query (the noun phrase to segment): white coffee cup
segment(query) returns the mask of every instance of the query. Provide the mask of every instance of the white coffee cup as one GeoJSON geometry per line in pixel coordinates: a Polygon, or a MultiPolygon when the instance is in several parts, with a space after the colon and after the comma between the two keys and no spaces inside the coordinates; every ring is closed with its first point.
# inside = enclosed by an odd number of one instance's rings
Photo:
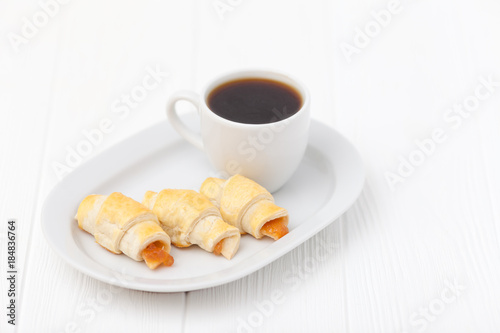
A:
{"type": "MultiPolygon", "coordinates": [[[[169,98],[166,109],[168,118],[172,125],[182,137],[205,153],[216,170],[215,177],[225,178],[238,173],[252,179],[263,186],[271,192],[276,191],[288,181],[299,165],[307,146],[310,120],[310,96],[307,88],[296,79],[282,73],[266,70],[244,70],[230,73],[219,77],[209,83],[202,91],[201,95],[191,91],[185,90],[176,92],[169,98]],[[263,124],[250,124],[231,121],[224,118],[211,111],[207,104],[207,99],[211,91],[217,87],[227,82],[249,78],[257,78],[275,80],[292,87],[301,95],[302,105],[298,112],[289,117],[275,122],[263,124]],[[192,131],[180,119],[176,110],[176,103],[181,100],[188,101],[196,107],[201,121],[200,125],[201,135],[192,131]]],[[[281,110],[277,110],[275,115],[279,117],[281,110]]]]}

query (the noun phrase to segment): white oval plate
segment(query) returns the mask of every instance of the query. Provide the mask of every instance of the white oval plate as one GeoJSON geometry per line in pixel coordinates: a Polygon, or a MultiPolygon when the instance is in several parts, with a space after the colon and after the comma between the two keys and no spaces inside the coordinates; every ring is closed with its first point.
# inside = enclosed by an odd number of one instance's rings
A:
{"type": "MultiPolygon", "coordinates": [[[[230,261],[221,256],[216,256],[195,246],[183,249],[173,247],[171,253],[175,261],[174,265],[151,270],[142,262],[137,262],[123,255],[112,254],[97,244],[91,235],[79,229],[74,217],[81,199],[90,194],[108,194],[117,191],[140,201],[147,190],[158,191],[165,188],[184,188],[197,190],[206,177],[215,175],[204,155],[179,137],[166,122],[159,123],[110,148],[78,168],[57,184],[46,199],[42,214],[42,228],[47,241],[56,252],[75,268],[92,277],[105,282],[127,288],[155,292],[180,292],[212,287],[236,280],[254,272],[295,248],[334,221],[352,205],[361,192],[364,181],[364,169],[358,152],[344,137],[325,125],[313,120],[311,124],[309,143],[304,159],[296,172],[286,185],[274,194],[276,203],[290,211],[289,234],[277,241],[266,239],[257,240],[247,234],[242,237],[240,247],[234,258],[230,261]]],[[[197,118],[189,115],[183,119],[196,128],[197,118]]]]}

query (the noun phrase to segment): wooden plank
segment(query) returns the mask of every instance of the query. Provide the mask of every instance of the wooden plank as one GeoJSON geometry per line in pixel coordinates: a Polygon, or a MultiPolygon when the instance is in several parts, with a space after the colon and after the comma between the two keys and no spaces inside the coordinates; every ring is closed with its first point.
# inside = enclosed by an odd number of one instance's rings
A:
{"type": "MultiPolygon", "coordinates": [[[[345,227],[345,271],[348,324],[350,332],[440,332],[493,331],[499,325],[494,313],[498,313],[498,270],[498,207],[485,197],[498,198],[498,191],[487,185],[489,180],[495,185],[492,167],[498,163],[498,156],[485,141],[498,141],[498,134],[483,122],[481,130],[472,118],[459,129],[453,129],[444,119],[445,111],[473,94],[481,76],[498,71],[491,57],[498,57],[499,50],[485,43],[470,47],[464,37],[470,31],[487,39],[480,31],[492,31],[493,19],[477,17],[486,9],[474,5],[447,1],[443,3],[403,2],[404,8],[377,37],[348,63],[338,47],[336,55],[336,110],[342,110],[336,119],[336,126],[355,142],[367,162],[368,178],[364,193],[353,210],[349,211],[344,217],[355,217],[345,227]],[[431,155],[391,192],[385,177],[386,171],[395,172],[400,165],[399,155],[407,157],[419,148],[414,141],[422,141],[430,137],[436,128],[442,128],[448,137],[444,143],[436,144],[431,155]],[[451,302],[444,302],[442,292],[451,297],[449,285],[455,284],[464,289],[451,302]],[[477,140],[478,130],[489,134],[487,139],[477,140]],[[472,22],[483,21],[479,30],[472,22]]],[[[370,10],[383,10],[385,2],[366,4],[365,16],[356,5],[344,4],[342,14],[335,15],[340,29],[334,32],[338,42],[352,40],[356,26],[363,28],[370,19],[370,10]]],[[[492,118],[493,110],[498,108],[498,96],[494,95],[479,106],[476,116],[489,118],[491,127],[499,119],[492,118]]]]}

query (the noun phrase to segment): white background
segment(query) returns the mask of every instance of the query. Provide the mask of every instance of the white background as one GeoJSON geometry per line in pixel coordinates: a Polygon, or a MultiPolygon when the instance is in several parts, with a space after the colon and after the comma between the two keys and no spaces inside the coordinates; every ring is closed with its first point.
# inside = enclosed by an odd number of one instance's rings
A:
{"type": "Polygon", "coordinates": [[[482,78],[500,82],[500,2],[493,0],[406,0],[393,4],[389,1],[286,1],[244,0],[122,1],[73,0],[61,5],[46,22],[39,1],[1,0],[0,5],[0,231],[1,242],[0,331],[13,330],[7,323],[6,236],[8,218],[17,218],[18,332],[133,332],[144,331],[197,332],[247,332],[339,332],[500,332],[500,149],[500,86],[479,88],[483,100],[474,97],[482,78]],[[289,72],[303,80],[312,93],[312,116],[342,132],[359,150],[366,164],[367,182],[359,200],[344,216],[300,247],[252,275],[220,287],[186,293],[160,294],[112,288],[73,269],[49,248],[40,230],[40,214],[45,197],[59,179],[52,165],[65,162],[69,150],[85,139],[82,131],[97,128],[102,118],[110,118],[115,126],[84,160],[153,124],[164,121],[164,104],[169,94],[180,88],[198,89],[218,73],[245,67],[265,67],[289,72]],[[113,105],[143,81],[147,68],[157,68],[170,74],[122,119],[113,110],[113,105]],[[412,156],[419,163],[391,188],[386,177],[412,156]],[[423,159],[417,144],[430,138],[437,129],[445,140],[433,145],[423,159]],[[256,304],[268,304],[275,290],[284,290],[284,303],[263,311],[256,304]],[[381,29],[373,15],[389,8],[396,8],[381,29]],[[466,102],[473,111],[460,118],[449,109],[466,102]],[[213,4],[228,4],[231,10],[219,13],[213,4]],[[37,19],[38,29],[25,28],[37,19]],[[332,245],[333,251],[320,245],[322,241],[332,245]],[[306,270],[309,261],[315,261],[314,269],[306,270]],[[360,36],[367,27],[372,37],[360,36]],[[101,300],[113,290],[111,299],[101,300]],[[254,326],[243,328],[243,321],[254,326]]]}

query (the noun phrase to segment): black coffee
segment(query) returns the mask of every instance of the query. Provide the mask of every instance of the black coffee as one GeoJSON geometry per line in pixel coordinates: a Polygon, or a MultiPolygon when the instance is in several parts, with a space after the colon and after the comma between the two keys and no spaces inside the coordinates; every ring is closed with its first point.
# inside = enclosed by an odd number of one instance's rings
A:
{"type": "Polygon", "coordinates": [[[224,118],[235,122],[251,124],[262,124],[275,122],[289,117],[296,113],[302,107],[302,97],[295,89],[283,83],[273,80],[248,78],[227,82],[217,87],[208,95],[207,102],[210,109],[216,114],[224,118]]]}

